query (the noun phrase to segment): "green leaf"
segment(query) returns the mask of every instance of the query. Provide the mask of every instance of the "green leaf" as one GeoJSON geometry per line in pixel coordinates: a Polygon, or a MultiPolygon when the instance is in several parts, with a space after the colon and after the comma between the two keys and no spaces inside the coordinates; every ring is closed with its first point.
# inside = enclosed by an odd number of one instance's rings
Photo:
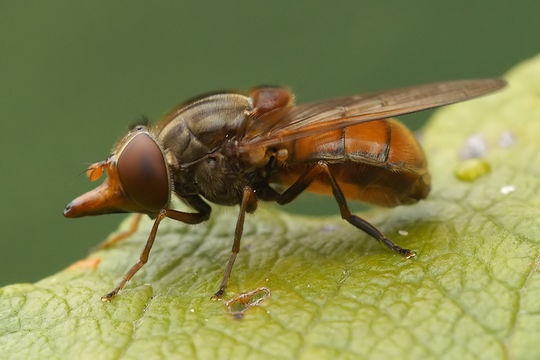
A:
{"type": "Polygon", "coordinates": [[[417,250],[417,258],[407,260],[379,244],[337,217],[311,218],[290,215],[270,206],[262,206],[254,215],[248,215],[241,249],[225,299],[262,287],[268,288],[272,294],[258,305],[248,309],[241,320],[229,314],[224,301],[210,301],[210,296],[217,290],[230,250],[238,208],[215,208],[210,222],[192,227],[169,220],[163,221],[148,263],[109,304],[99,298],[112,289],[139,256],[152,223],[147,218],[134,236],[110,248],[91,254],[90,260],[35,283],[7,286],[0,291],[0,348],[3,359],[52,359],[56,358],[145,359],[161,357],[184,359],[269,358],[439,359],[443,358],[540,359],[540,194],[540,56],[514,68],[508,75],[509,87],[495,95],[440,110],[425,128],[424,142],[433,176],[433,192],[427,200],[414,205],[363,214],[400,245],[417,250]],[[462,181],[456,176],[463,164],[460,157],[472,136],[486,147],[481,161],[488,170],[462,181]]]}

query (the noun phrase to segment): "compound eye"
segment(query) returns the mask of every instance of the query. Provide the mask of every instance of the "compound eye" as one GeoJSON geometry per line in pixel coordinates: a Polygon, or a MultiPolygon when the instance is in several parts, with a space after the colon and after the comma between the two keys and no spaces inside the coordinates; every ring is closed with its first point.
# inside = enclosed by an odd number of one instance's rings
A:
{"type": "Polygon", "coordinates": [[[165,161],[159,147],[153,139],[148,135],[143,132],[134,136],[125,147],[119,157],[117,164],[118,173],[121,185],[127,196],[144,208],[146,210],[156,212],[163,208],[167,203],[169,199],[169,181],[165,161]]]}

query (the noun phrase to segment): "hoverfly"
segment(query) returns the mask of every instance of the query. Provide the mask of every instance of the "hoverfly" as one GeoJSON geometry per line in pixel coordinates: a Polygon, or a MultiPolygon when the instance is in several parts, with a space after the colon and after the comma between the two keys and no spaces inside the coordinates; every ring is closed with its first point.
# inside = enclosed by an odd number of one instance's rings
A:
{"type": "Polygon", "coordinates": [[[156,220],[138,262],[130,268],[116,288],[101,298],[109,302],[147,261],[160,223],[165,217],[191,224],[202,223],[210,217],[211,209],[207,201],[222,205],[240,205],[231,254],[220,286],[213,298],[222,298],[240,247],[245,214],[255,211],[258,199],[283,204],[289,203],[305,190],[333,195],[338,204],[342,218],[404,257],[414,256],[414,252],[396,245],[370,223],[350,212],[346,198],[388,207],[414,203],[426,197],[430,190],[430,178],[424,154],[412,133],[393,117],[466,100],[492,92],[505,86],[505,81],[498,79],[478,79],[436,83],[351,96],[299,105],[293,105],[294,95],[285,88],[259,87],[248,93],[220,93],[201,97],[178,107],[169,112],[156,127],[138,125],[123,137],[106,160],[91,165],[86,172],[91,181],[97,180],[105,170],[108,176],[101,185],[77,198],[67,205],[63,215],[70,217],[122,212],[134,212],[147,215],[156,220]],[[174,193],[195,212],[181,212],[171,208],[171,197],[174,193]]]}

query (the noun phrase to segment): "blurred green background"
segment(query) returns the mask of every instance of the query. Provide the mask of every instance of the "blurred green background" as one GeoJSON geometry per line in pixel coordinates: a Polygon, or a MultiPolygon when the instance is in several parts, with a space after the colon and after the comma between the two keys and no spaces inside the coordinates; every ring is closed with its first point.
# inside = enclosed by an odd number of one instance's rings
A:
{"type": "MultiPolygon", "coordinates": [[[[244,89],[260,84],[277,84],[289,86],[296,92],[298,102],[426,82],[464,78],[499,76],[514,64],[540,51],[540,1],[454,1],[440,2],[412,0],[327,2],[323,1],[134,1],[0,1],[0,103],[2,167],[1,194],[2,198],[0,284],[35,281],[58,270],[83,257],[112,231],[125,215],[115,215],[69,220],[62,217],[63,208],[71,199],[95,186],[82,173],[88,163],[104,159],[113,144],[135,120],[145,115],[154,121],[183,99],[217,89],[244,89]]],[[[332,201],[313,197],[300,200],[292,212],[316,208],[319,212],[338,213],[332,201]]],[[[406,123],[417,129],[428,113],[404,118],[406,123]]]]}

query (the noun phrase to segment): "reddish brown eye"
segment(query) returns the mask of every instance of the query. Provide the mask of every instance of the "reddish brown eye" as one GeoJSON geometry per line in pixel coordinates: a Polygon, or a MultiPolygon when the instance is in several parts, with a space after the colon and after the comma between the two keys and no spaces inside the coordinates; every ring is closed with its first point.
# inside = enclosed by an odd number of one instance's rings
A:
{"type": "Polygon", "coordinates": [[[127,196],[140,205],[143,209],[155,212],[163,208],[167,203],[169,199],[169,182],[165,162],[161,151],[153,139],[147,134],[141,133],[134,137],[123,150],[117,162],[118,173],[121,184],[127,196]]]}

